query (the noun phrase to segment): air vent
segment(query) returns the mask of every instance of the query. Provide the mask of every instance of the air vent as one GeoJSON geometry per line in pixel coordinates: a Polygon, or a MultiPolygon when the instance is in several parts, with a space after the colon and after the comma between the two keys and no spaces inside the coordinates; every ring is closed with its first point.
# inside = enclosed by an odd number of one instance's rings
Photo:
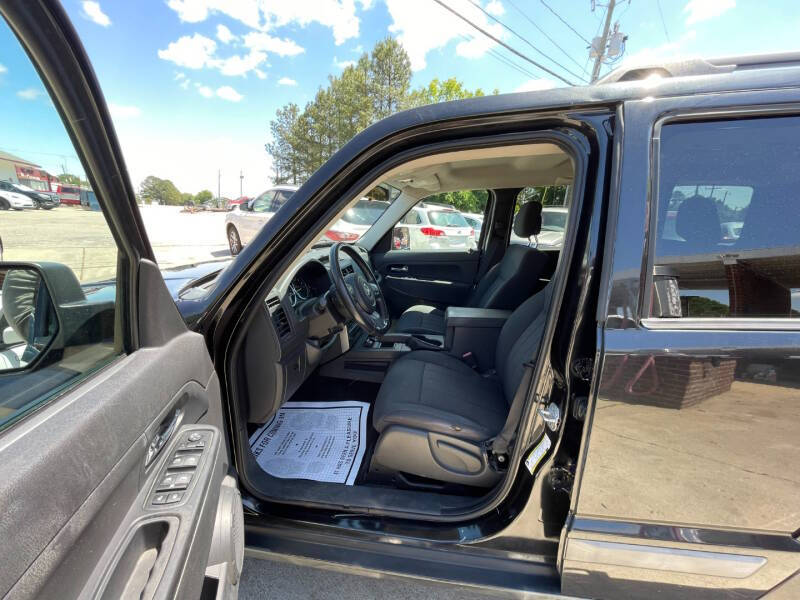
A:
{"type": "Polygon", "coordinates": [[[348,265],[343,268],[342,269],[342,274],[345,276],[354,273],[354,269],[352,265],[348,265]]]}
{"type": "Polygon", "coordinates": [[[291,333],[291,328],[286,313],[282,306],[280,306],[270,315],[279,337],[282,339],[286,337],[291,333]]]}
{"type": "Polygon", "coordinates": [[[278,297],[271,297],[266,300],[267,308],[274,326],[278,334],[279,338],[283,339],[289,335],[291,331],[291,327],[285,311],[278,297]]]}

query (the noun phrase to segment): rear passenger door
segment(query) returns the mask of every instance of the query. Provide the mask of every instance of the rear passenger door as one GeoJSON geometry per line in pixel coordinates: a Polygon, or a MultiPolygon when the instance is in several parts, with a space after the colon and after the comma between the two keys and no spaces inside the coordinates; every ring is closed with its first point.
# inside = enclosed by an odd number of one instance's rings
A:
{"type": "Polygon", "coordinates": [[[382,277],[384,294],[394,314],[399,314],[413,304],[427,304],[441,306],[464,305],[475,281],[481,254],[479,248],[480,238],[456,208],[463,207],[466,212],[486,212],[490,192],[483,190],[466,190],[423,199],[407,212],[397,223],[391,233],[390,247],[382,252],[373,252],[371,256],[373,264],[382,277]]]}
{"type": "Polygon", "coordinates": [[[603,351],[594,382],[596,392],[584,435],[584,456],[562,556],[562,590],[569,594],[602,598],[759,597],[782,584],[783,598],[800,595],[800,514],[797,508],[800,455],[800,205],[800,94],[796,89],[705,97],[628,102],[625,106],[620,188],[604,264],[608,284],[598,310],[603,351]]]}
{"type": "Polygon", "coordinates": [[[0,265],[0,537],[3,543],[0,565],[0,596],[12,598],[186,598],[235,596],[243,549],[242,509],[236,481],[229,473],[230,462],[224,432],[219,383],[203,337],[187,329],[156,266],[99,85],[60,3],[7,0],[0,3],[0,46],[4,67],[0,99],[5,117],[3,139],[53,171],[51,155],[69,162],[75,177],[95,191],[102,213],[64,205],[49,211],[1,212],[0,219],[4,261],[0,265]]]}

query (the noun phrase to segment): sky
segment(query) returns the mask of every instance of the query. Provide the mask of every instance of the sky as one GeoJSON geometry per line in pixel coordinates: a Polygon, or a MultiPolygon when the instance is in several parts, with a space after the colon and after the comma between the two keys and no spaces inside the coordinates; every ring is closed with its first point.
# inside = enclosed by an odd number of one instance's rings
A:
{"type": "MultiPolygon", "coordinates": [[[[134,187],[149,174],[172,180],[182,192],[217,191],[218,177],[222,196],[238,197],[241,181],[243,194],[254,195],[269,187],[271,170],[264,144],[269,141],[269,123],[278,108],[291,100],[302,106],[335,74],[386,36],[396,37],[410,55],[414,88],[437,78],[457,77],[468,88],[509,92],[547,89],[567,84],[494,42],[431,0],[62,0],[88,52],[109,105],[134,187]]],[[[612,66],[683,58],[800,50],[797,33],[800,19],[794,0],[621,0],[613,15],[627,39],[622,57],[612,66]]],[[[441,0],[485,30],[563,78],[578,84],[591,70],[586,43],[600,32],[606,9],[604,1],[573,0],[441,0]]],[[[54,173],[82,171],[47,94],[5,24],[0,34],[0,109],[16,118],[6,121],[0,147],[39,164],[54,173]]]]}

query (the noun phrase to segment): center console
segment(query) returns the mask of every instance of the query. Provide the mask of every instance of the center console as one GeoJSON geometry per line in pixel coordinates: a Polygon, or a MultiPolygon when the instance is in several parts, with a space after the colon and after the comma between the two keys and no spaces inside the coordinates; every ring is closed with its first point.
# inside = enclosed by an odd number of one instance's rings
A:
{"type": "Polygon", "coordinates": [[[473,362],[479,371],[484,372],[494,368],[496,344],[501,330],[512,311],[505,310],[461,307],[447,307],[445,314],[445,323],[446,331],[444,345],[450,354],[460,357],[465,358],[471,353],[468,362],[473,362]]]}

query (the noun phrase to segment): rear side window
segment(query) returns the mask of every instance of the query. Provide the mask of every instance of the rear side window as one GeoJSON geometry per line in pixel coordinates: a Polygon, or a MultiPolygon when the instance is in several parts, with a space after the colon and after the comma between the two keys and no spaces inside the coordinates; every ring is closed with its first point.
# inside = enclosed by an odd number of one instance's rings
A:
{"type": "Polygon", "coordinates": [[[453,211],[430,211],[428,214],[431,224],[440,226],[451,227],[467,227],[469,226],[464,217],[460,213],[453,211]]]}
{"type": "Polygon", "coordinates": [[[800,314],[800,144],[800,117],[769,118],[668,124],[661,129],[652,291],[649,314],[654,317],[690,318],[797,318],[800,314]]]}

